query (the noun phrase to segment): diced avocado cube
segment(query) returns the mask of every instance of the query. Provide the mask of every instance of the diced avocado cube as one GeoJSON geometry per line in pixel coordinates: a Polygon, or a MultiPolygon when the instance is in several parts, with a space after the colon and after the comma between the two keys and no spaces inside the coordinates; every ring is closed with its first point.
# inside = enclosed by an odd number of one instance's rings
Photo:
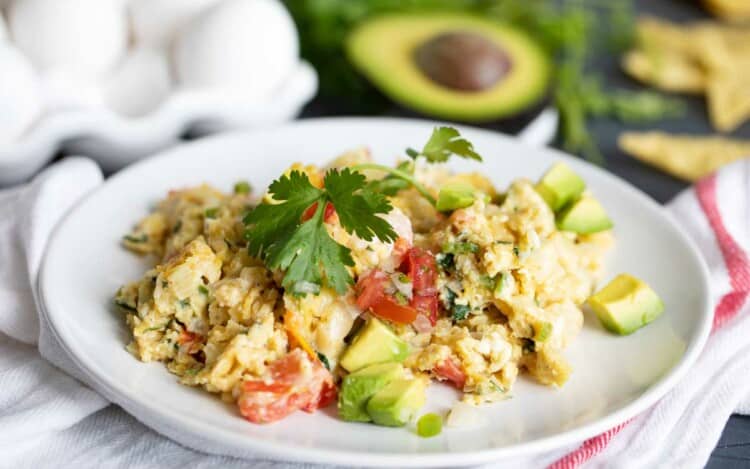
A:
{"type": "Polygon", "coordinates": [[[557,217],[557,225],[560,230],[573,232],[581,234],[588,234],[603,231],[612,228],[613,224],[602,205],[595,198],[588,196],[584,196],[573,203],[561,211],[557,217]]]}
{"type": "Polygon", "coordinates": [[[375,318],[370,318],[355,337],[350,345],[344,352],[339,364],[350,373],[373,364],[391,362],[403,362],[409,354],[409,345],[393,333],[390,328],[375,318]]]}
{"type": "Polygon", "coordinates": [[[404,367],[398,363],[383,363],[368,366],[346,376],[342,381],[338,404],[339,414],[345,421],[353,421],[368,422],[372,420],[366,410],[366,405],[369,399],[376,393],[392,381],[404,377],[404,367]]]}
{"type": "Polygon", "coordinates": [[[413,419],[425,402],[425,381],[421,379],[399,379],[391,382],[371,397],[367,404],[367,412],[375,424],[386,426],[402,426],[413,419]]]}
{"type": "Polygon", "coordinates": [[[619,335],[628,335],[651,322],[660,316],[664,309],[663,302],[655,292],[644,282],[628,274],[620,274],[603,288],[588,299],[588,303],[606,329],[619,335]]]}
{"type": "Polygon", "coordinates": [[[468,207],[473,204],[476,196],[476,189],[468,183],[450,183],[445,185],[440,189],[436,204],[437,211],[450,211],[468,207]]]}
{"type": "Polygon", "coordinates": [[[544,175],[535,187],[537,191],[547,203],[554,212],[557,212],[565,206],[579,197],[585,189],[585,182],[564,163],[558,162],[553,165],[544,175]]]}

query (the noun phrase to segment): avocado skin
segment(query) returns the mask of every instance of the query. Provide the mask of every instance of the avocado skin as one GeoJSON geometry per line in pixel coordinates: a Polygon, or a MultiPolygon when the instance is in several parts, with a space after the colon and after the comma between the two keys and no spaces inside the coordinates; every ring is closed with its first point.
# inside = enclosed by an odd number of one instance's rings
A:
{"type": "Polygon", "coordinates": [[[557,225],[560,230],[574,232],[580,234],[589,234],[607,230],[613,227],[613,223],[600,203],[592,197],[588,196],[584,196],[571,204],[560,212],[557,217],[557,225]]]}
{"type": "Polygon", "coordinates": [[[468,14],[446,13],[397,13],[377,16],[362,22],[350,32],[345,45],[348,58],[357,70],[388,98],[404,107],[428,116],[471,123],[487,123],[518,114],[534,106],[545,98],[549,85],[552,68],[550,57],[534,39],[515,27],[468,14]],[[421,70],[415,58],[415,52],[421,46],[442,34],[464,32],[480,35],[492,42],[508,55],[511,68],[505,77],[489,88],[476,92],[450,88],[434,81],[421,70]]]}
{"type": "Polygon", "coordinates": [[[384,363],[369,366],[346,376],[342,381],[338,404],[339,414],[344,420],[349,421],[368,422],[372,420],[366,410],[367,401],[381,389],[392,381],[403,377],[404,373],[403,365],[396,363],[384,363]]]}
{"type": "Polygon", "coordinates": [[[409,354],[409,347],[407,343],[398,337],[384,324],[372,316],[344,352],[339,363],[346,371],[353,372],[372,364],[391,362],[403,362],[409,354]]]}
{"type": "Polygon", "coordinates": [[[604,327],[611,332],[620,335],[629,335],[658,318],[664,312],[664,304],[657,294],[643,281],[629,274],[620,274],[603,288],[588,299],[588,304],[595,313],[604,327]]]}
{"type": "Polygon", "coordinates": [[[558,212],[564,207],[581,196],[585,189],[585,182],[564,163],[558,162],[551,167],[544,175],[535,187],[537,191],[554,212],[558,212]]]}
{"type": "Polygon", "coordinates": [[[371,397],[367,404],[367,412],[375,424],[394,427],[403,426],[411,420],[425,403],[425,382],[420,379],[400,379],[391,382],[371,397]]]}

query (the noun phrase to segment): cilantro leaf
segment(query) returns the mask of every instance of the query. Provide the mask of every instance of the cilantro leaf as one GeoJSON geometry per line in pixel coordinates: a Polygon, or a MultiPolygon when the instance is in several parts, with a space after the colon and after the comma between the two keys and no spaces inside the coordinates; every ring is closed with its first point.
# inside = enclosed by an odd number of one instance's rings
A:
{"type": "Polygon", "coordinates": [[[304,211],[322,197],[322,191],[311,184],[308,178],[303,172],[293,171],[288,176],[284,175],[272,183],[268,190],[273,199],[282,202],[276,205],[264,203],[259,205],[245,216],[244,221],[245,225],[253,225],[252,229],[246,232],[249,253],[254,256],[262,258],[265,251],[280,241],[276,235],[280,233],[290,233],[299,223],[304,211]]]}
{"type": "Polygon", "coordinates": [[[349,248],[337,243],[329,234],[325,224],[326,205],[331,202],[342,226],[348,232],[368,241],[375,237],[387,243],[398,237],[388,221],[376,215],[389,213],[392,207],[385,197],[368,189],[365,178],[361,173],[348,169],[339,170],[333,169],[326,174],[323,189],[315,188],[304,173],[295,170],[271,183],[269,190],[273,203],[263,202],[244,217],[249,253],[264,260],[267,267],[284,271],[282,286],[295,295],[303,296],[308,293],[318,293],[323,284],[342,294],[354,283],[346,267],[355,265],[349,248]]]}
{"type": "Polygon", "coordinates": [[[386,214],[392,210],[392,206],[385,196],[366,189],[366,178],[362,173],[356,172],[344,167],[341,171],[329,171],[325,178],[324,183],[331,201],[336,209],[342,226],[350,233],[356,234],[359,238],[370,241],[375,237],[385,242],[395,241],[398,236],[388,222],[376,214],[386,214]]]}
{"type": "MultiPolygon", "coordinates": [[[[427,143],[419,154],[423,156],[431,163],[444,162],[448,160],[451,155],[456,155],[464,158],[482,161],[482,157],[474,151],[473,144],[461,136],[458,130],[452,127],[442,126],[444,127],[436,127],[427,143]]],[[[407,154],[414,159],[418,156],[416,151],[412,149],[407,149],[407,154]]]]}

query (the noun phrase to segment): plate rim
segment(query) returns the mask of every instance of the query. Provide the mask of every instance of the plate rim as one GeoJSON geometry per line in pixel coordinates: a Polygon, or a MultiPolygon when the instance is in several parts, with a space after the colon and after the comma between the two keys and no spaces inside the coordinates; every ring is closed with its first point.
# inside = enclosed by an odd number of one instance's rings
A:
{"type": "Polygon", "coordinates": [[[457,452],[414,453],[372,452],[318,448],[277,441],[257,440],[250,436],[241,436],[220,426],[213,426],[210,433],[201,428],[202,421],[139,400],[135,394],[122,391],[93,364],[86,362],[80,350],[65,341],[65,326],[56,313],[50,314],[44,286],[52,281],[47,279],[51,255],[62,227],[79,211],[81,206],[113,182],[156,161],[174,157],[189,148],[193,149],[197,146],[215,147],[225,141],[247,138],[266,132],[292,131],[297,127],[303,126],[356,124],[373,126],[384,125],[418,125],[425,126],[446,125],[439,121],[393,117],[325,117],[299,120],[277,126],[249,131],[230,132],[179,145],[136,163],[117,173],[76,202],[55,226],[46,245],[37,280],[41,309],[55,337],[71,359],[107,398],[127,410],[133,408],[140,410],[137,419],[152,429],[180,443],[197,439],[216,442],[220,447],[229,448],[232,452],[223,451],[215,453],[247,457],[269,457],[289,461],[345,465],[353,463],[371,467],[438,467],[484,463],[545,452],[582,442],[623,423],[645,411],[675,387],[698,357],[710,334],[712,319],[709,270],[693,239],[676,222],[673,216],[644,192],[620,177],[603,169],[553,148],[540,148],[531,146],[512,136],[491,130],[464,125],[449,124],[460,130],[464,129],[509,141],[514,145],[546,152],[556,159],[586,165],[606,181],[619,185],[642,203],[659,213],[687,248],[698,267],[702,290],[700,310],[702,314],[695,336],[686,349],[679,362],[633,401],[599,419],[574,429],[522,443],[487,449],[457,452]]]}

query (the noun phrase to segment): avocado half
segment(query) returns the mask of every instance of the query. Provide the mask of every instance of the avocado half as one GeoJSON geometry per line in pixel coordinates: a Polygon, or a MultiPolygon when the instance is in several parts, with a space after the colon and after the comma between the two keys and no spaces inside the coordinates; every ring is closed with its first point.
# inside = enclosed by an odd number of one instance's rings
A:
{"type": "Polygon", "coordinates": [[[414,14],[395,14],[373,18],[358,25],[349,35],[346,42],[347,54],[353,65],[387,96],[401,105],[431,116],[469,122],[486,122],[514,114],[534,104],[544,96],[550,79],[551,63],[544,51],[523,32],[510,26],[463,14],[418,15],[414,14]],[[468,75],[468,79],[461,79],[461,74],[468,75]]]}

